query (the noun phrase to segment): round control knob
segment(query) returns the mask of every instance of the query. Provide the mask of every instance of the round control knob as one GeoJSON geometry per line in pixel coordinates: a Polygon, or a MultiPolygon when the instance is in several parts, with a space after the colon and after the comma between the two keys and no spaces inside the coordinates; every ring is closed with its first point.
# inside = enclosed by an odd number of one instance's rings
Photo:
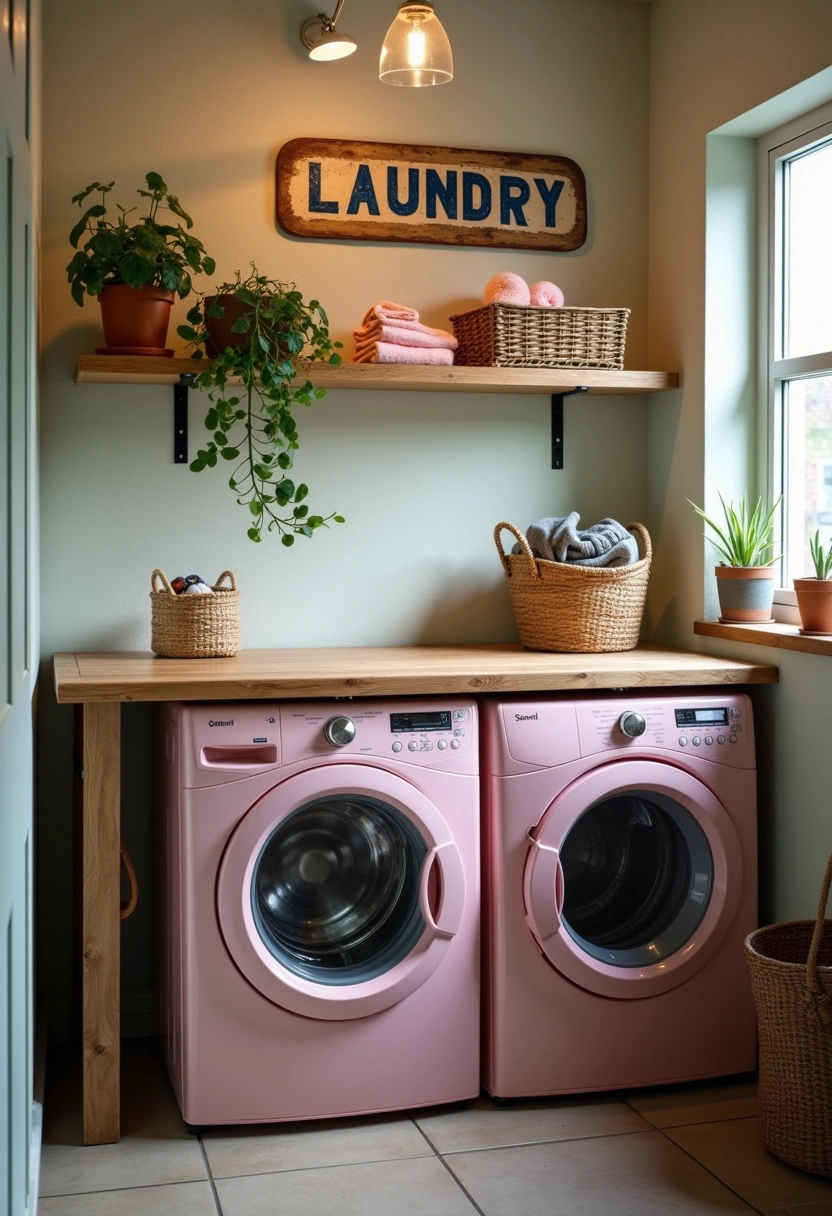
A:
{"type": "Polygon", "coordinates": [[[633,712],[627,712],[621,715],[618,724],[620,731],[625,735],[631,738],[636,738],[640,736],[645,732],[646,726],[645,720],[640,714],[633,712]]]}
{"type": "Polygon", "coordinates": [[[323,729],[325,739],[332,747],[343,747],[352,742],[356,733],[356,727],[352,720],[344,716],[336,716],[327,721],[323,729]]]}

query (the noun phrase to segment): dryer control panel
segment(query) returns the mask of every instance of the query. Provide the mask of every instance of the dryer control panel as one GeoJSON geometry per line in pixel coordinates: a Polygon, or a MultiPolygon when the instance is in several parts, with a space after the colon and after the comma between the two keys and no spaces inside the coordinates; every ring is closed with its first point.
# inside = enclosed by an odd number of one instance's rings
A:
{"type": "Polygon", "coordinates": [[[281,708],[283,763],[324,755],[382,757],[425,766],[449,768],[468,773],[477,756],[477,711],[474,702],[387,701],[383,703],[356,701],[344,703],[297,703],[281,708]]]}

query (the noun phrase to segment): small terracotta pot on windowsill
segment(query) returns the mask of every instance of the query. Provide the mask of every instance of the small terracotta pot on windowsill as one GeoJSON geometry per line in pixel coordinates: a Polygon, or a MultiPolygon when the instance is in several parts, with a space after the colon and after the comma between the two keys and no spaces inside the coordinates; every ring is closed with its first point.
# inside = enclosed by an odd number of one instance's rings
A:
{"type": "Polygon", "coordinates": [[[720,621],[726,623],[771,623],[774,582],[774,566],[733,567],[718,565],[715,569],[720,606],[720,621]]]}
{"type": "Polygon", "coordinates": [[[794,580],[794,585],[802,627],[800,633],[819,634],[832,634],[832,579],[803,578],[794,580]]]}

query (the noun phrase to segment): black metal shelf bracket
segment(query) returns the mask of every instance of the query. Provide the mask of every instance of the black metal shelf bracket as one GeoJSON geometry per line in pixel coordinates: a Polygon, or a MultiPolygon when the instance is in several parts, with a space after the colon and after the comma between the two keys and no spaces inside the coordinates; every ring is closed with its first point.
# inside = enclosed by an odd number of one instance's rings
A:
{"type": "Polygon", "coordinates": [[[188,464],[188,390],[195,385],[196,373],[181,373],[178,381],[173,387],[174,419],[174,463],[179,464],[188,464]]]}
{"type": "Polygon", "coordinates": [[[551,431],[552,453],[552,470],[560,470],[564,469],[564,398],[571,395],[588,393],[589,386],[577,386],[572,390],[551,394],[551,431]]]}

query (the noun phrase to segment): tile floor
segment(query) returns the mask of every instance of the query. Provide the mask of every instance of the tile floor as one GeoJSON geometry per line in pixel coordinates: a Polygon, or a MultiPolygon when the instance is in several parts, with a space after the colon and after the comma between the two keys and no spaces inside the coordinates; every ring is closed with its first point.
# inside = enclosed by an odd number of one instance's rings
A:
{"type": "Polygon", "coordinates": [[[133,1039],[123,1046],[123,1137],[119,1145],[80,1147],[79,1069],[71,1051],[53,1051],[48,1066],[40,1209],[44,1216],[376,1216],[662,1216],[759,1212],[772,1216],[832,1216],[832,1183],[789,1168],[766,1153],[756,1136],[755,1085],[749,1080],[525,1103],[502,1109],[483,1097],[464,1111],[432,1110],[323,1123],[213,1131],[195,1139],[183,1127],[154,1041],[133,1039]]]}

